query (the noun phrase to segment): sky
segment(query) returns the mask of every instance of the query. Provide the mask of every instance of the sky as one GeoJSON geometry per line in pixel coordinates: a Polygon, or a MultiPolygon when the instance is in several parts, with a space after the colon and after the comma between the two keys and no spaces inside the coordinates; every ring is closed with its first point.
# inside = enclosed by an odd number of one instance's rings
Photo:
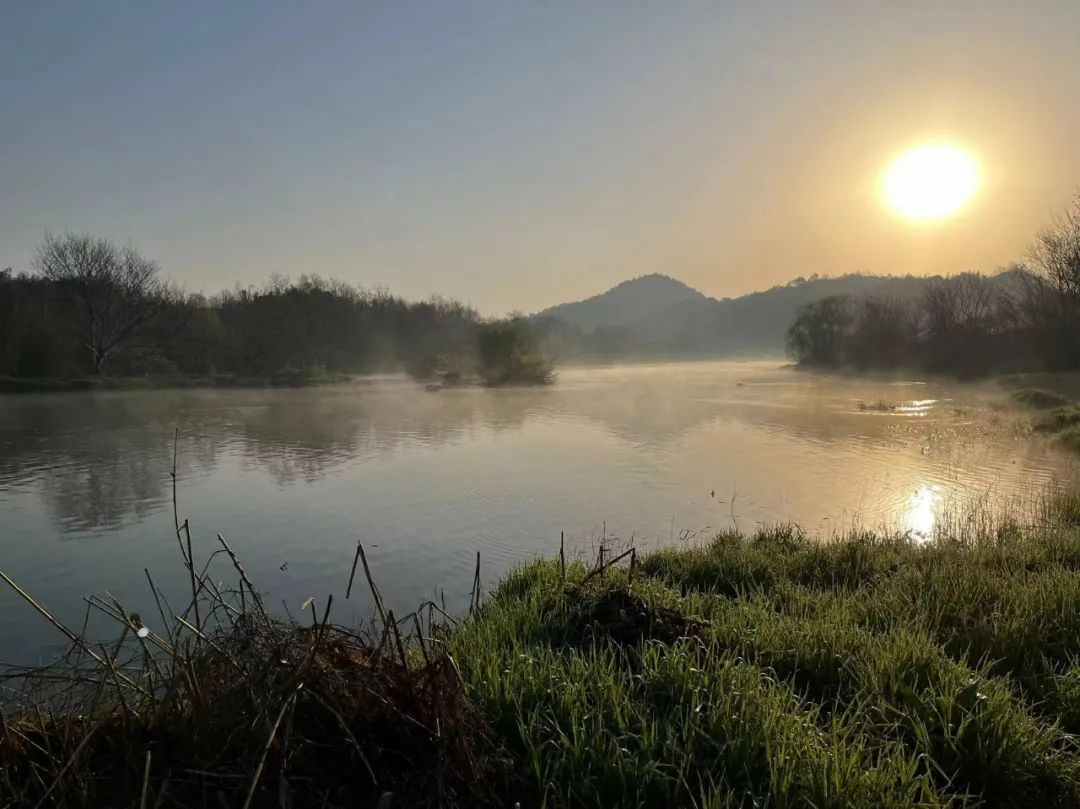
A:
{"type": "Polygon", "coordinates": [[[995,269],[1023,257],[1034,233],[1066,205],[1080,185],[1080,7],[1078,0],[691,2],[333,2],[69,2],[6,0],[0,4],[0,268],[27,269],[45,232],[89,232],[135,246],[191,292],[259,284],[271,274],[318,273],[420,299],[435,294],[463,299],[488,314],[527,311],[589,296],[639,274],[665,272],[715,297],[738,295],[816,273],[935,273],[995,269]],[[904,221],[879,201],[880,173],[904,149],[933,138],[969,149],[982,168],[982,186],[973,202],[956,217],[932,223],[904,221]]]}

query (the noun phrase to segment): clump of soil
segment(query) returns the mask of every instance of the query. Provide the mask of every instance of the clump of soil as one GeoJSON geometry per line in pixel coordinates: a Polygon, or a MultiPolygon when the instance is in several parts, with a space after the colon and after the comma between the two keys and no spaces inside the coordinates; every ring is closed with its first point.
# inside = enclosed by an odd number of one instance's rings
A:
{"type": "Polygon", "coordinates": [[[897,410],[897,405],[882,399],[874,402],[866,402],[860,399],[857,403],[857,406],[860,411],[891,412],[897,410]]]}
{"type": "Polygon", "coordinates": [[[583,605],[581,626],[583,636],[606,639],[620,646],[635,646],[646,640],[658,640],[669,644],[684,637],[701,635],[702,626],[700,622],[686,616],[678,610],[649,604],[640,597],[625,589],[618,588],[607,591],[583,605]]]}

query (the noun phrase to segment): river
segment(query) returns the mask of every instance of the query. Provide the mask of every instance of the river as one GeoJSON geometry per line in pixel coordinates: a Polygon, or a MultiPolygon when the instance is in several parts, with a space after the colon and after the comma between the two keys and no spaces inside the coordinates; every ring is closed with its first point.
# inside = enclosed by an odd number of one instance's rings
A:
{"type": "MultiPolygon", "coordinates": [[[[342,599],[356,542],[362,540],[385,599],[401,610],[443,592],[450,610],[467,605],[478,552],[486,588],[514,563],[558,551],[562,531],[571,554],[592,554],[600,544],[642,546],[697,541],[720,530],[794,521],[825,537],[859,526],[906,531],[919,540],[932,536],[936,521],[996,504],[1018,510],[1047,487],[1076,479],[1071,459],[1029,432],[998,387],[913,379],[888,381],[810,375],[762,361],[562,370],[558,385],[543,389],[425,391],[403,379],[383,378],[323,389],[120,392],[0,396],[0,568],[72,625],[82,625],[85,595],[109,592],[150,615],[145,568],[176,599],[185,580],[174,534],[171,472],[176,439],[179,520],[189,519],[197,558],[205,561],[223,533],[273,607],[296,610],[307,597],[334,593],[338,620],[362,619],[371,607],[365,593],[342,599]],[[896,409],[874,409],[880,400],[896,409]]],[[[0,660],[40,660],[61,637],[7,587],[0,590],[0,660]]]]}

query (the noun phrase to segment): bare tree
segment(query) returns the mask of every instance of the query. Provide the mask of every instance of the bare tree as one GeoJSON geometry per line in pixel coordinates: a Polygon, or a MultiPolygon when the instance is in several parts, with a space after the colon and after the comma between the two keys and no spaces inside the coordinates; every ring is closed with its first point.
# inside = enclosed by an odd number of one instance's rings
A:
{"type": "Polygon", "coordinates": [[[855,367],[870,368],[888,368],[899,367],[913,362],[918,334],[918,316],[910,302],[905,299],[867,295],[854,301],[854,319],[850,334],[845,341],[847,358],[855,367]]]}
{"type": "Polygon", "coordinates": [[[1050,227],[1039,233],[1032,249],[1031,259],[1034,270],[1061,296],[1075,302],[1080,301],[1080,193],[1076,194],[1070,206],[1063,215],[1055,219],[1050,227]]]}
{"type": "Polygon", "coordinates": [[[11,267],[0,272],[0,369],[5,366],[10,347],[12,326],[12,322],[14,318],[14,309],[16,304],[15,297],[9,288],[11,284],[11,267]]]}
{"type": "Polygon", "coordinates": [[[110,356],[117,348],[141,338],[149,331],[153,318],[164,306],[164,288],[156,263],[143,257],[132,247],[118,247],[105,240],[86,235],[65,234],[62,238],[47,234],[44,243],[39,247],[34,266],[44,277],[55,283],[63,294],[70,297],[76,308],[75,331],[89,353],[94,374],[102,373],[110,356]]]}
{"type": "Polygon", "coordinates": [[[982,331],[991,331],[994,327],[1002,296],[987,277],[974,273],[962,273],[952,277],[928,281],[922,299],[925,337],[930,340],[949,340],[959,332],[982,331]]]}
{"type": "Polygon", "coordinates": [[[1078,193],[1067,210],[1036,237],[1030,256],[1032,274],[1026,285],[1024,301],[1030,323],[1030,331],[1041,345],[1046,360],[1051,366],[1076,368],[1080,362],[1080,193],[1078,193]]]}

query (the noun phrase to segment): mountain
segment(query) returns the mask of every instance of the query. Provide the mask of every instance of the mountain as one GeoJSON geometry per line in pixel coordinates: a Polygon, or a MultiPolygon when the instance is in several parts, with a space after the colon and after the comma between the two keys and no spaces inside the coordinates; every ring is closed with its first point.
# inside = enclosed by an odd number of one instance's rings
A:
{"type": "Polygon", "coordinates": [[[782,355],[785,333],[800,305],[832,295],[872,294],[909,299],[922,294],[926,277],[851,274],[837,277],[798,278],[786,284],[735,298],[714,299],[669,276],[653,274],[626,281],[603,293],[584,300],[556,305],[533,316],[533,321],[548,350],[558,359],[615,357],[658,358],[721,356],[782,355]]]}
{"type": "Polygon", "coordinates": [[[552,318],[586,330],[601,328],[638,328],[645,321],[653,320],[676,307],[691,302],[716,301],[678,280],[658,273],[654,273],[625,281],[605,292],[581,301],[560,304],[538,313],[537,318],[552,318]]]}

